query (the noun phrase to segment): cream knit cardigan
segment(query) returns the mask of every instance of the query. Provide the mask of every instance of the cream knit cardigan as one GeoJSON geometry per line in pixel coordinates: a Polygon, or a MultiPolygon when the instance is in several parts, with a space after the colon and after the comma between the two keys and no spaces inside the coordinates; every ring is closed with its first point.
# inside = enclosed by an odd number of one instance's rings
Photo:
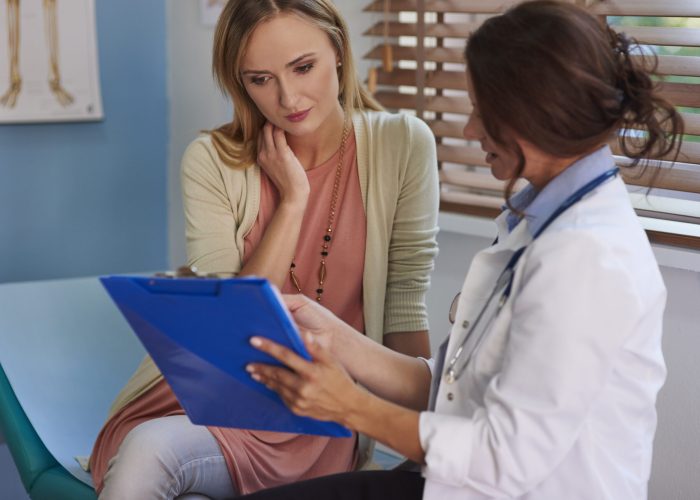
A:
{"type": "MultiPolygon", "coordinates": [[[[355,111],[353,119],[361,191],[367,219],[363,293],[364,315],[366,334],[379,343],[387,333],[428,330],[425,295],[429,287],[429,276],[437,250],[438,177],[435,140],[427,125],[417,118],[402,114],[368,111],[355,111]]],[[[221,162],[207,134],[193,141],[185,152],[182,162],[182,187],[185,213],[188,263],[207,273],[234,273],[240,270],[244,246],[244,239],[256,220],[260,201],[260,169],[257,165],[243,169],[234,169],[221,162]]],[[[162,375],[148,355],[113,403],[109,417],[146,392],[162,379],[162,375]]],[[[360,463],[367,461],[370,448],[363,439],[360,463]]]]}

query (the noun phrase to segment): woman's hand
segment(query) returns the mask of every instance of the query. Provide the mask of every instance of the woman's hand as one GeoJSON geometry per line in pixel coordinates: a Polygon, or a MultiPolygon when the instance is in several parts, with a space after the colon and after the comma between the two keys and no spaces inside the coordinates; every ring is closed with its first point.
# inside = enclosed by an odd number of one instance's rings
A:
{"type": "Polygon", "coordinates": [[[334,356],[338,355],[336,350],[338,342],[333,342],[341,335],[344,328],[349,329],[349,326],[342,321],[329,310],[303,295],[299,294],[291,295],[283,295],[283,299],[287,307],[291,313],[297,326],[301,330],[312,336],[314,341],[320,345],[334,356]]]}
{"type": "Polygon", "coordinates": [[[311,417],[320,420],[337,422],[347,426],[348,419],[353,410],[361,407],[360,401],[365,391],[356,385],[342,366],[331,355],[328,349],[315,340],[314,335],[305,331],[302,336],[313,361],[307,361],[288,349],[261,337],[253,337],[250,344],[278,360],[288,368],[261,364],[251,364],[246,367],[252,378],[277,393],[295,415],[311,417]]]}
{"type": "Polygon", "coordinates": [[[273,182],[279,193],[281,202],[306,203],[310,190],[309,183],[303,167],[287,143],[284,130],[266,121],[261,133],[258,144],[258,152],[257,161],[259,165],[273,182]]]}

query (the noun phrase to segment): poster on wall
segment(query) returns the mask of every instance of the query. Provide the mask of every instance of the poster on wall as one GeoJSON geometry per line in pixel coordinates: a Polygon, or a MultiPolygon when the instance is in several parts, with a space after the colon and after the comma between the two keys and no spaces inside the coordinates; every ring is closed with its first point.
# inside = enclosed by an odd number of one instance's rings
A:
{"type": "Polygon", "coordinates": [[[103,116],[100,88],[95,19],[95,0],[0,0],[0,123],[21,123],[101,120],[103,116]]]}
{"type": "Polygon", "coordinates": [[[206,26],[214,27],[227,0],[200,0],[200,13],[201,23],[206,26]]]}

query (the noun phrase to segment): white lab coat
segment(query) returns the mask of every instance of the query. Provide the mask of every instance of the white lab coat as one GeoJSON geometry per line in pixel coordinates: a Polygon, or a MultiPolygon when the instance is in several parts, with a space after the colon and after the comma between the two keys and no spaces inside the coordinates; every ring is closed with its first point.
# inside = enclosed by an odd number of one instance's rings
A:
{"type": "MultiPolygon", "coordinates": [[[[656,420],[655,400],[666,374],[661,348],[662,321],[666,292],[652,250],[629,203],[624,183],[617,177],[597,189],[560,216],[525,252],[516,268],[512,294],[464,374],[453,384],[440,383],[434,412],[422,412],[419,429],[421,444],[426,452],[424,500],[507,498],[547,500],[630,500],[646,498],[656,420]]],[[[446,359],[450,359],[464,333],[463,321],[473,321],[513,251],[533,241],[524,220],[508,234],[503,216],[498,218],[499,243],[479,253],[473,261],[463,287],[457,317],[450,336],[446,359]]]]}

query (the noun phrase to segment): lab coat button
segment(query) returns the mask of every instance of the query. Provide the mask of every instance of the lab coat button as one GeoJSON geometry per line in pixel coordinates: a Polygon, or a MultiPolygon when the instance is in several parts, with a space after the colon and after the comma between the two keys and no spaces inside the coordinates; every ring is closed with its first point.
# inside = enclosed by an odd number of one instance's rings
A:
{"type": "Polygon", "coordinates": [[[447,394],[447,399],[450,401],[452,401],[454,398],[453,392],[452,394],[451,392],[447,394]]]}
{"type": "Polygon", "coordinates": [[[462,327],[463,329],[467,329],[468,328],[470,324],[469,321],[465,320],[464,322],[463,320],[462,327]]]}

